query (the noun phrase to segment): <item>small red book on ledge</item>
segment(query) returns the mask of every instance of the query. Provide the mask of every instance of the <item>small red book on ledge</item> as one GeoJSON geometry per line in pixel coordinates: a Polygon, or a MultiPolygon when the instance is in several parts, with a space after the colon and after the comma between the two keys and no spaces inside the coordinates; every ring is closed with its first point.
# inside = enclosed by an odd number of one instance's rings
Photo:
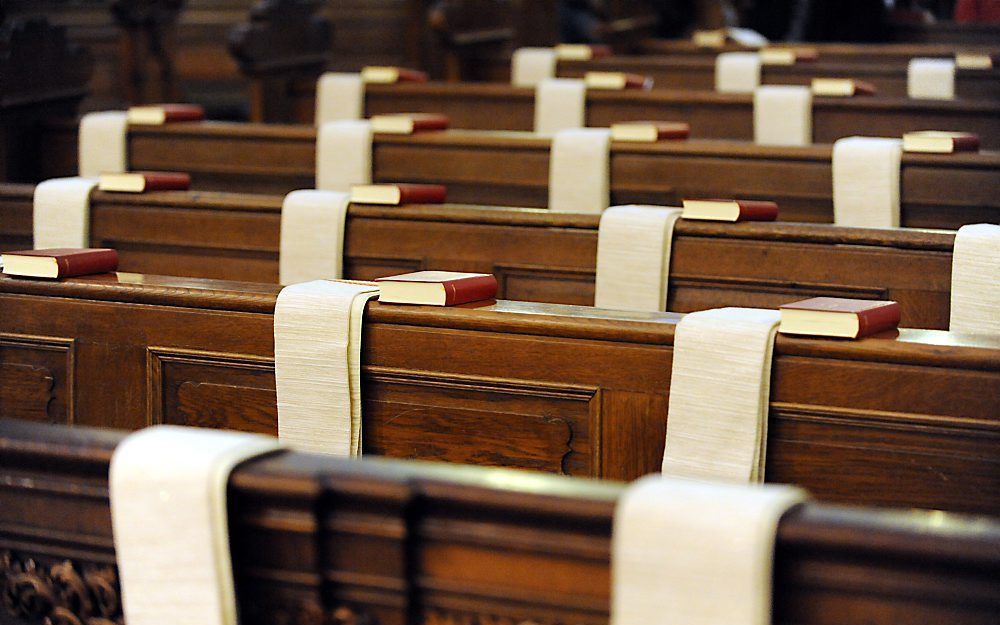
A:
{"type": "Polygon", "coordinates": [[[814,95],[825,97],[838,97],[871,96],[876,94],[876,88],[873,84],[859,80],[836,78],[813,78],[811,85],[811,89],[814,95]]]}
{"type": "Polygon", "coordinates": [[[364,204],[396,205],[405,204],[443,204],[446,197],[446,187],[442,185],[398,183],[398,184],[355,185],[351,186],[351,203],[364,204]]]}
{"type": "Polygon", "coordinates": [[[385,303],[410,304],[444,306],[454,306],[471,302],[494,299],[497,292],[497,280],[492,274],[483,274],[440,271],[420,271],[417,272],[375,279],[380,288],[379,301],[385,303]]]}
{"type": "Polygon", "coordinates": [[[158,104],[160,105],[138,106],[131,107],[128,111],[127,117],[129,124],[146,125],[161,125],[173,122],[183,122],[202,121],[205,117],[203,106],[187,104],[158,104]]]}
{"type": "Polygon", "coordinates": [[[840,338],[861,338],[897,328],[900,321],[900,308],[898,302],[821,297],[817,297],[783,305],[779,308],[781,317],[779,331],[784,334],[816,336],[840,338]]]}
{"type": "Polygon", "coordinates": [[[655,142],[663,140],[683,140],[688,138],[690,134],[689,124],[681,122],[640,121],[615,123],[611,125],[611,137],[613,141],[638,142],[655,142]]]}
{"type": "Polygon", "coordinates": [[[611,56],[613,52],[611,47],[607,45],[597,44],[566,44],[564,43],[555,45],[555,51],[557,59],[563,61],[588,61],[600,58],[605,58],[611,56]]]}
{"type": "Polygon", "coordinates": [[[585,85],[589,89],[612,90],[627,90],[640,89],[647,90],[652,88],[653,84],[652,78],[642,75],[629,73],[617,72],[590,71],[585,73],[584,78],[585,85]]]}
{"type": "Polygon", "coordinates": [[[104,248],[53,248],[10,252],[1,255],[4,274],[25,277],[50,278],[64,278],[111,272],[117,271],[118,255],[114,249],[104,248]]]}
{"type": "Polygon", "coordinates": [[[191,179],[189,174],[177,172],[135,172],[116,174],[100,174],[98,188],[102,191],[112,192],[141,193],[148,191],[185,190],[190,189],[191,179]]]}
{"type": "Polygon", "coordinates": [[[682,218],[687,219],[734,222],[739,221],[773,221],[777,219],[778,213],[778,206],[775,202],[754,200],[726,200],[712,199],[710,200],[684,200],[682,218]]]}
{"type": "Polygon", "coordinates": [[[402,113],[398,114],[391,114],[375,115],[370,118],[373,133],[396,134],[413,134],[419,132],[447,130],[450,125],[450,119],[447,115],[432,113],[402,113]]]}
{"type": "Polygon", "coordinates": [[[362,81],[366,83],[379,84],[392,84],[400,82],[428,82],[428,75],[421,71],[406,68],[391,66],[367,66],[362,69],[361,74],[362,81]]]}

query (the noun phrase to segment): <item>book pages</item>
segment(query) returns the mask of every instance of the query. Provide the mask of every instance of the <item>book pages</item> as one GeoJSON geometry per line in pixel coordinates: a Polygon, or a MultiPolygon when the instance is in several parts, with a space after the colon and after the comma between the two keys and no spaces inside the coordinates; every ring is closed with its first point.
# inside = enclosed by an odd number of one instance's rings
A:
{"type": "Polygon", "coordinates": [[[595,288],[595,307],[608,309],[658,312],[666,310],[673,228],[682,211],[681,209],[631,205],[611,207],[602,214],[599,228],[595,288]]]}
{"type": "Polygon", "coordinates": [[[562,130],[586,127],[586,87],[583,80],[575,79],[546,79],[537,84],[535,97],[534,132],[538,134],[553,135],[562,130]]]}
{"type": "Polygon", "coordinates": [[[371,183],[372,173],[373,132],[370,121],[362,120],[326,122],[318,129],[316,153],[316,189],[349,193],[352,185],[371,183]]]}
{"type": "Polygon", "coordinates": [[[365,86],[360,73],[348,73],[326,72],[318,79],[316,90],[316,107],[314,125],[319,127],[328,122],[364,119],[365,93],[365,86]]]}
{"type": "Polygon", "coordinates": [[[832,161],[834,223],[840,226],[877,228],[897,228],[900,223],[900,198],[902,141],[898,139],[863,137],[849,137],[834,142],[832,161]]]}
{"type": "Polygon", "coordinates": [[[812,93],[810,88],[805,86],[778,85],[758,87],[754,92],[753,114],[754,124],[754,142],[759,145],[782,146],[806,146],[812,144],[812,93]]]}
{"type": "Polygon", "coordinates": [[[78,134],[78,175],[85,177],[97,177],[105,173],[122,173],[128,171],[127,144],[127,136],[128,130],[127,111],[106,111],[85,114],[81,119],[78,134]]]}
{"type": "Polygon", "coordinates": [[[612,536],[612,576],[611,625],[766,625],[771,624],[774,556],[777,528],[782,514],[808,497],[803,490],[787,486],[743,486],[714,484],[647,476],[628,487],[616,506],[612,536]]]}
{"type": "Polygon", "coordinates": [[[728,52],[716,55],[715,70],[715,90],[724,93],[752,93],[761,84],[761,59],[759,53],[749,52],[728,52]]]}
{"type": "Polygon", "coordinates": [[[610,129],[580,129],[563,130],[553,138],[550,159],[549,184],[549,210],[559,212],[600,214],[608,207],[610,196],[610,129]]]}
{"type": "Polygon", "coordinates": [[[340,282],[314,281],[285,287],[278,296],[274,317],[275,361],[279,438],[298,450],[349,457],[360,452],[360,337],[364,306],[370,298],[378,294],[378,287],[340,282]]]}
{"type": "Polygon", "coordinates": [[[90,208],[90,196],[92,191],[98,184],[98,178],[71,177],[47,180],[37,185],[33,197],[33,244],[35,249],[60,248],[89,248],[90,208]]]}
{"type": "Polygon", "coordinates": [[[279,256],[279,282],[284,285],[320,279],[342,279],[343,263],[344,233],[350,199],[350,194],[331,191],[299,190],[289,193],[284,200],[281,213],[279,256]]]}
{"type": "Polygon", "coordinates": [[[914,58],[909,61],[907,73],[907,90],[909,98],[922,99],[955,99],[955,82],[956,64],[953,59],[923,58],[914,58]]]}
{"type": "Polygon", "coordinates": [[[511,59],[511,84],[516,87],[535,87],[544,80],[555,78],[557,74],[557,52],[554,48],[532,47],[521,47],[514,52],[511,59]]]}
{"type": "Polygon", "coordinates": [[[780,319],[779,311],[745,308],[722,308],[687,314],[676,327],[668,408],[666,442],[662,468],[664,475],[696,479],[740,483],[763,481],[764,473],[773,343],[780,319]]]}
{"type": "Polygon", "coordinates": [[[953,256],[951,294],[950,331],[1000,337],[1000,224],[974,224],[961,227],[956,234],[953,256]]]}
{"type": "Polygon", "coordinates": [[[130,625],[237,625],[237,612],[229,540],[226,498],[228,478],[232,469],[240,462],[279,448],[278,439],[262,435],[173,426],[155,426],[130,435],[113,452],[109,478],[113,533],[120,578],[123,613],[130,625]]]}

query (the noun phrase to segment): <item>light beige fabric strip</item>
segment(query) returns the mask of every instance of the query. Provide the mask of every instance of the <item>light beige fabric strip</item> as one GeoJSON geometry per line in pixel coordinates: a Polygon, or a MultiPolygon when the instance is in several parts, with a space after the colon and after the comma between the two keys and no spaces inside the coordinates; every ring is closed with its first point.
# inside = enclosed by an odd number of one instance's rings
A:
{"type": "Polygon", "coordinates": [[[344,235],[350,198],[348,193],[329,191],[299,190],[288,193],[283,203],[281,215],[279,257],[279,282],[285,285],[320,279],[342,279],[343,263],[344,235]]]}
{"type": "Polygon", "coordinates": [[[122,173],[128,170],[127,145],[128,122],[126,111],[106,111],[85,114],[81,119],[78,131],[78,172],[81,177],[97,177],[104,173],[122,173]]]}
{"type": "Polygon", "coordinates": [[[612,540],[612,592],[611,625],[770,625],[772,613],[774,551],[778,524],[783,514],[808,498],[805,492],[789,486],[744,486],[711,484],[649,476],[632,483],[619,500],[615,513],[612,540]]]}
{"type": "Polygon", "coordinates": [[[687,314],[677,326],[675,331],[663,471],[668,476],[739,483],[764,481],[764,472],[773,344],[780,317],[778,311],[742,308],[723,308],[687,314]]]}
{"type": "Polygon", "coordinates": [[[942,99],[949,100],[955,98],[955,86],[956,64],[954,59],[925,58],[915,58],[910,60],[908,64],[907,81],[908,97],[916,99],[942,99]]]}
{"type": "Polygon", "coordinates": [[[35,249],[60,248],[89,248],[90,210],[90,196],[99,181],[95,178],[72,177],[47,180],[37,185],[33,197],[33,244],[35,249]]]}
{"type": "Polygon", "coordinates": [[[954,246],[952,271],[950,331],[1000,337],[1000,225],[992,224],[965,225],[957,231],[954,246]]]}
{"type": "Polygon", "coordinates": [[[338,282],[314,281],[285,287],[278,296],[274,318],[275,358],[279,438],[298,450],[342,456],[353,456],[360,454],[360,355],[363,312],[366,302],[379,293],[376,287],[338,282]]]}
{"type": "Polygon", "coordinates": [[[583,128],[586,124],[586,87],[583,80],[573,79],[547,79],[538,83],[536,88],[534,132],[538,134],[553,135],[565,129],[583,128]]]}
{"type": "Polygon", "coordinates": [[[759,87],[754,92],[754,140],[757,145],[784,146],[806,146],[812,143],[813,130],[812,115],[813,102],[811,88],[803,86],[780,85],[759,87]]]}
{"type": "Polygon", "coordinates": [[[673,228],[682,211],[678,208],[628,205],[608,208],[601,216],[598,242],[595,291],[595,308],[657,312],[666,310],[673,228]]]}
{"type": "Polygon", "coordinates": [[[317,80],[316,97],[315,126],[319,127],[328,122],[364,119],[365,86],[360,73],[348,73],[326,72],[317,80]]]}
{"type": "Polygon", "coordinates": [[[761,59],[759,53],[749,52],[728,52],[717,55],[715,66],[715,91],[725,93],[753,93],[761,84],[761,59]]]}
{"type": "Polygon", "coordinates": [[[563,130],[553,138],[550,157],[549,188],[549,211],[560,212],[600,214],[608,207],[610,195],[610,129],[580,129],[563,130]]]}
{"type": "Polygon", "coordinates": [[[536,87],[541,81],[557,77],[557,54],[554,48],[528,47],[521,47],[513,53],[511,61],[511,84],[516,87],[536,87]]]}
{"type": "Polygon", "coordinates": [[[370,184],[372,179],[373,132],[370,121],[364,120],[326,122],[319,128],[316,151],[317,164],[316,189],[349,193],[352,185],[370,184]]]}
{"type": "Polygon", "coordinates": [[[902,141],[898,139],[866,137],[847,137],[834,142],[832,163],[834,223],[840,226],[874,228],[895,228],[900,226],[900,198],[902,141]]]}
{"type": "Polygon", "coordinates": [[[237,625],[237,615],[226,507],[227,482],[232,469],[241,462],[278,449],[278,439],[261,435],[172,426],[155,426],[130,435],[115,449],[110,468],[110,496],[115,549],[120,577],[124,617],[130,625],[237,625]]]}

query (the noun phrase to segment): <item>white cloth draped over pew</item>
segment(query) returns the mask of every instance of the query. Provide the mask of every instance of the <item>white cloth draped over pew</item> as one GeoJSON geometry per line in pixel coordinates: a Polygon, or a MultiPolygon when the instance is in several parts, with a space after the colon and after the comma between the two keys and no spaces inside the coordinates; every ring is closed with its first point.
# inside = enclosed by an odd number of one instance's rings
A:
{"type": "Polygon", "coordinates": [[[128,128],[127,113],[123,111],[105,111],[85,114],[81,119],[78,131],[78,174],[83,177],[97,177],[104,173],[121,173],[128,170],[127,146],[127,136],[128,128]]]}
{"type": "Polygon", "coordinates": [[[82,248],[89,247],[90,215],[90,195],[99,182],[96,178],[73,177],[47,180],[36,186],[33,198],[33,245],[35,249],[64,248],[82,248]]]}
{"type": "Polygon", "coordinates": [[[279,438],[298,450],[348,457],[361,455],[361,401],[360,378],[362,321],[366,302],[379,294],[376,286],[318,280],[285,287],[278,296],[274,314],[275,366],[279,438]]]}
{"type": "Polygon", "coordinates": [[[521,47],[513,53],[511,61],[511,84],[516,87],[536,87],[543,81],[556,77],[557,73],[558,56],[556,50],[552,48],[530,47],[521,47]]]}
{"type": "Polygon", "coordinates": [[[832,160],[834,223],[841,226],[876,228],[897,228],[900,224],[900,185],[902,142],[898,139],[866,137],[851,137],[838,140],[834,145],[832,160]]]}
{"type": "Polygon", "coordinates": [[[320,279],[338,279],[343,277],[343,262],[344,236],[350,197],[347,193],[313,190],[299,190],[288,194],[283,202],[281,214],[279,256],[279,283],[286,285],[320,279]]]}
{"type": "Polygon", "coordinates": [[[551,145],[549,181],[549,210],[556,212],[585,213],[600,214],[608,207],[610,195],[610,130],[594,128],[566,129],[556,134],[551,145]]]}
{"type": "Polygon", "coordinates": [[[752,93],[761,85],[762,65],[760,55],[754,52],[728,52],[717,55],[715,67],[715,91],[722,93],[752,93]]]}
{"type": "Polygon", "coordinates": [[[951,331],[1000,337],[1000,225],[992,224],[965,225],[957,232],[954,245],[952,272],[950,326],[951,331]]]}
{"type": "Polygon", "coordinates": [[[907,73],[907,90],[909,98],[920,99],[945,99],[949,100],[955,98],[955,83],[956,65],[954,59],[922,58],[914,58],[909,61],[907,73]]]}
{"type": "Polygon", "coordinates": [[[536,87],[534,119],[534,131],[538,134],[551,135],[567,129],[582,128],[586,126],[586,103],[587,91],[584,81],[576,79],[563,79],[553,78],[540,81],[536,87]]]}
{"type": "Polygon", "coordinates": [[[363,119],[365,107],[365,86],[360,74],[354,73],[327,72],[321,76],[317,83],[316,96],[315,125],[319,127],[328,122],[363,119]]]}
{"type": "Polygon", "coordinates": [[[780,146],[809,146],[812,142],[812,93],[810,87],[788,85],[761,86],[754,90],[753,118],[754,122],[754,140],[757,145],[780,146]]]}
{"type": "Polygon", "coordinates": [[[373,133],[371,122],[366,120],[347,120],[323,123],[317,134],[316,159],[316,189],[349,193],[352,185],[359,184],[369,184],[372,179],[373,133]]]}

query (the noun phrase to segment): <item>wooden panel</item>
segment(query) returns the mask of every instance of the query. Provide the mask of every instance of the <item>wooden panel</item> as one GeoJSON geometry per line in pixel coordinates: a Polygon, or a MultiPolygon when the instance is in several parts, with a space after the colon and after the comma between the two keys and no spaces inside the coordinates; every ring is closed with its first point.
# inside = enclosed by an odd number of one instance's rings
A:
{"type": "Polygon", "coordinates": [[[74,364],[75,358],[74,339],[49,336],[33,336],[0,332],[0,415],[43,422],[70,424],[74,423],[74,364]]]}

